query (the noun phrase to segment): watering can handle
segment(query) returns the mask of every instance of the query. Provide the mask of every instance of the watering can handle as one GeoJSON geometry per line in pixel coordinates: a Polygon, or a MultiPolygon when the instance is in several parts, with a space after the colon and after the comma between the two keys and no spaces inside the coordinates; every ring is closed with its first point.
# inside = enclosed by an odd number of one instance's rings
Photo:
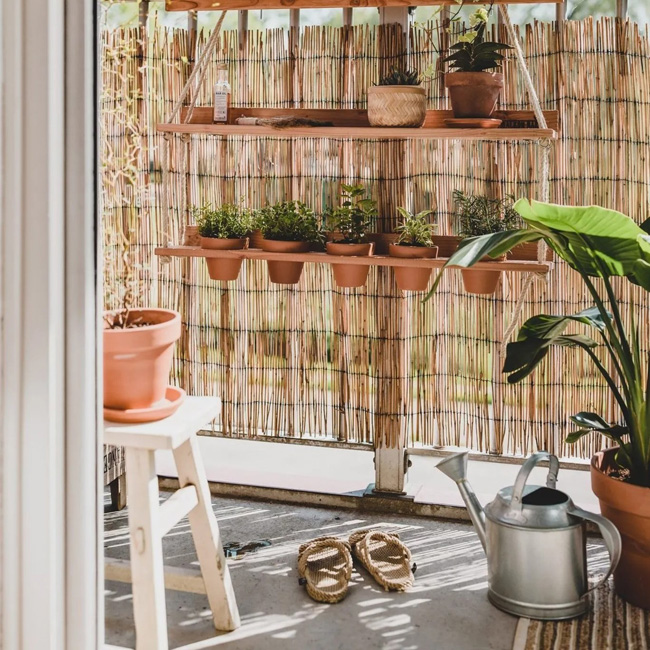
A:
{"type": "Polygon", "coordinates": [[[587,590],[585,595],[595,590],[605,583],[609,577],[614,571],[621,557],[622,543],[620,533],[613,523],[604,517],[581,509],[573,505],[569,511],[572,515],[592,522],[597,525],[606,544],[608,550],[610,561],[609,567],[604,577],[596,584],[587,590]]]}
{"type": "Polygon", "coordinates": [[[559,462],[557,457],[545,451],[540,451],[531,455],[523,464],[516,478],[511,499],[511,509],[521,514],[523,493],[530,473],[537,464],[545,460],[549,460],[549,472],[547,476],[546,486],[551,489],[555,489],[559,470],[559,462]]]}

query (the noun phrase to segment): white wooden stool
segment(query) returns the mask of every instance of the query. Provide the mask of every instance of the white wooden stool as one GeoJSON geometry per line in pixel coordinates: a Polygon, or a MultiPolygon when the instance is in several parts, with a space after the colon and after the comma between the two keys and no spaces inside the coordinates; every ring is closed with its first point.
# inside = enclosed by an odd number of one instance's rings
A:
{"type": "Polygon", "coordinates": [[[168,650],[162,538],[180,519],[189,514],[189,520],[207,596],[216,630],[233,630],[240,626],[239,615],[217,523],[212,507],[209,489],[195,433],[217,416],[220,409],[220,400],[208,397],[188,397],[175,414],[161,421],[142,424],[128,424],[104,423],[104,444],[124,446],[126,458],[128,519],[129,523],[132,589],[137,650],[168,650]],[[154,452],[161,449],[172,450],[177,468],[180,488],[160,506],[154,452]]]}

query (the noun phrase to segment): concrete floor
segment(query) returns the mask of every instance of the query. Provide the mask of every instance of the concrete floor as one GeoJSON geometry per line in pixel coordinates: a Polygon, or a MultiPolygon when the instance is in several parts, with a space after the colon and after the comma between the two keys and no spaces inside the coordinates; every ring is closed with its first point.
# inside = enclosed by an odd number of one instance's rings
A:
{"type": "MultiPolygon", "coordinates": [[[[517,619],[495,609],[486,601],[486,562],[479,542],[470,525],[421,518],[363,515],[353,511],[324,509],[221,498],[213,500],[224,543],[269,540],[270,545],[228,561],[242,619],[241,629],[218,637],[211,625],[210,612],[204,595],[166,591],[170,647],[188,650],[223,647],[235,650],[475,650],[511,650],[517,619]],[[296,557],[299,544],[320,535],[334,533],[344,537],[357,528],[379,525],[399,531],[417,563],[415,587],[407,593],[385,593],[363,569],[355,572],[348,597],[342,603],[326,605],[313,602],[298,583],[296,557]]],[[[106,582],[106,642],[111,645],[134,648],[134,635],[130,584],[106,582]]],[[[172,530],[164,542],[165,564],[188,567],[198,566],[186,519],[172,530]]],[[[105,545],[107,557],[129,559],[127,510],[105,515],[105,545]]],[[[603,555],[598,540],[594,540],[592,552],[603,555]]]]}

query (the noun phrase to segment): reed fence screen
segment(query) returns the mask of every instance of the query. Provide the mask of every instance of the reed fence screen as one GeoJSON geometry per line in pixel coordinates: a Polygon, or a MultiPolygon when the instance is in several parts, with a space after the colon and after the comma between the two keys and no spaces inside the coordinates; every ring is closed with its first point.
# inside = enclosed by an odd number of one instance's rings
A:
{"type": "MultiPolygon", "coordinates": [[[[615,419],[618,414],[609,393],[582,352],[554,350],[530,380],[511,388],[500,371],[502,339],[525,278],[523,274],[508,273],[494,298],[464,294],[458,271],[448,271],[439,294],[425,305],[418,293],[403,297],[395,287],[391,269],[373,268],[365,290],[337,290],[328,265],[308,265],[297,288],[270,284],[265,262],[246,261],[238,282],[223,284],[209,280],[203,259],[164,261],[152,254],[155,246],[179,242],[190,217],[183,205],[240,200],[250,208],[289,198],[300,198],[319,212],[336,200],[341,182],[361,181],[380,205],[377,231],[389,232],[395,224],[396,207],[435,208],[439,234],[452,234],[452,190],[540,198],[541,144],[444,141],[387,142],[333,139],[176,136],[170,142],[169,182],[163,186],[163,138],[154,127],[168,115],[187,78],[197,45],[187,32],[149,24],[147,31],[125,29],[101,32],[101,143],[104,268],[107,307],[119,305],[126,286],[136,304],[176,308],[183,314],[184,331],[173,368],[179,383],[192,394],[216,394],[223,398],[222,431],[228,435],[320,436],[336,441],[376,443],[381,435],[392,445],[402,426],[410,444],[466,446],[484,452],[525,455],[541,447],[562,455],[588,457],[602,441],[587,438],[569,449],[562,441],[569,430],[568,415],[584,409],[615,419]],[[170,204],[168,222],[163,205],[170,204]]],[[[548,22],[528,26],[522,35],[528,64],[544,109],[559,109],[562,133],[550,156],[551,200],[558,203],[599,204],[626,212],[641,223],[648,215],[650,201],[650,51],[648,34],[632,23],[605,19],[565,23],[560,34],[548,22]]],[[[248,33],[241,44],[235,31],[225,32],[197,104],[208,106],[217,62],[228,63],[234,106],[364,108],[366,88],[393,63],[404,41],[394,27],[343,27],[308,27],[298,36],[288,29],[248,33]]],[[[547,277],[536,281],[527,295],[520,321],[536,313],[574,313],[590,304],[577,275],[560,262],[547,277]]],[[[522,79],[514,60],[507,60],[503,109],[529,108],[522,79]]],[[[424,28],[412,27],[409,65],[423,69],[438,57],[424,28]]],[[[439,79],[429,85],[429,108],[447,108],[439,79]]],[[[650,341],[650,310],[646,300],[638,317],[643,341],[650,341]]],[[[621,302],[630,303],[630,288],[620,285],[621,302]]],[[[208,35],[199,34],[199,49],[208,35]]]]}

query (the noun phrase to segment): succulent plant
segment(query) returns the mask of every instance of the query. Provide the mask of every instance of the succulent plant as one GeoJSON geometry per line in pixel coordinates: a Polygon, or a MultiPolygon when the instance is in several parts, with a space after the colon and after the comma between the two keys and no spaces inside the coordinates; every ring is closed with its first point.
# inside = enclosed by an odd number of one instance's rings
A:
{"type": "Polygon", "coordinates": [[[407,69],[401,70],[393,66],[390,70],[390,72],[381,79],[377,85],[382,86],[399,85],[416,86],[420,84],[420,74],[416,71],[409,70],[407,69]]]}

